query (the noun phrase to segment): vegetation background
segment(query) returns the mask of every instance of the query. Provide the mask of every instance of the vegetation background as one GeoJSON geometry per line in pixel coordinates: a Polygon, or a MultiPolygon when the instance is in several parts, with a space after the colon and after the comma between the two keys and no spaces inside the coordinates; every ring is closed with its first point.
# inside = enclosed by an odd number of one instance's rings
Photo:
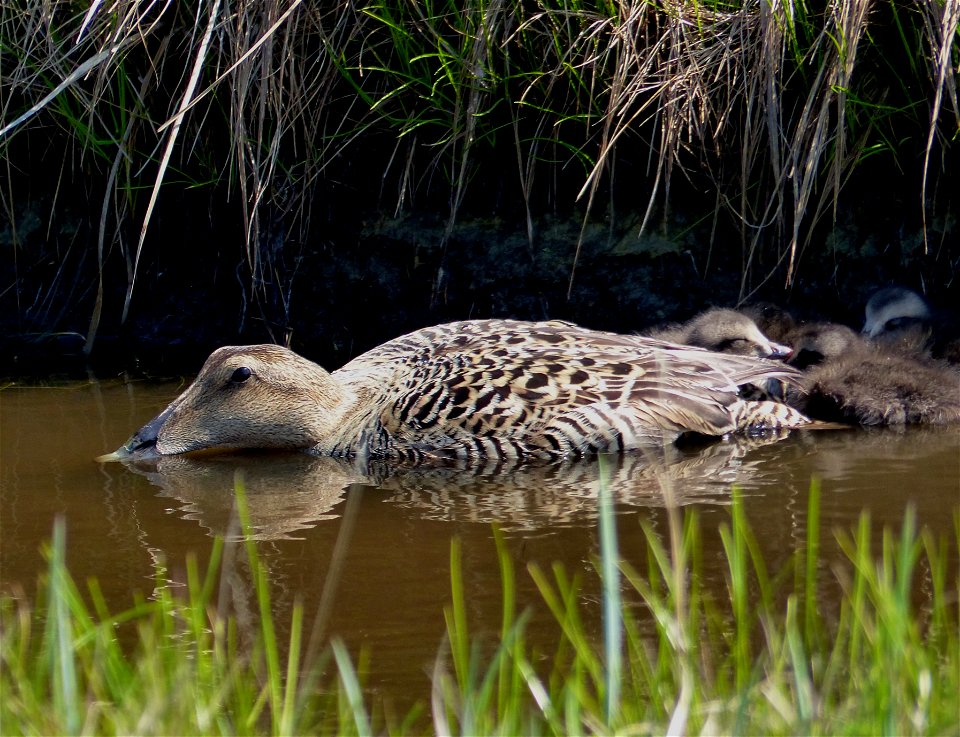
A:
{"type": "Polygon", "coordinates": [[[284,341],[331,368],[386,338],[426,324],[468,317],[568,318],[593,327],[632,331],[712,305],[770,298],[797,311],[858,324],[867,293],[894,281],[924,291],[935,304],[956,303],[958,183],[958,0],[830,0],[826,3],[704,0],[454,0],[304,3],[299,0],[122,1],[23,0],[0,5],[0,350],[4,373],[54,369],[89,358],[192,371],[212,347],[231,342],[284,341]]]}

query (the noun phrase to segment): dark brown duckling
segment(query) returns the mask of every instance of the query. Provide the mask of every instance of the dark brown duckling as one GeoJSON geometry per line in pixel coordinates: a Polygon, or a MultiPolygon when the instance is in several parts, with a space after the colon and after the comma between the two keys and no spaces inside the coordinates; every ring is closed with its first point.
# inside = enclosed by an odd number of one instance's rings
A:
{"type": "Polygon", "coordinates": [[[795,326],[784,338],[790,342],[793,353],[787,362],[803,371],[821,364],[827,359],[835,360],[846,352],[858,346],[866,348],[867,344],[854,330],[842,324],[822,322],[814,322],[795,326]]]}
{"type": "Polygon", "coordinates": [[[870,343],[846,326],[827,323],[814,323],[798,327],[790,337],[795,351],[791,362],[806,369],[802,384],[802,393],[788,390],[788,402],[815,419],[864,425],[946,424],[960,421],[960,372],[945,362],[905,352],[887,345],[870,343]]]}
{"type": "Polygon", "coordinates": [[[791,313],[778,305],[770,302],[761,301],[741,306],[738,311],[752,320],[763,334],[770,340],[780,343],[788,343],[787,336],[797,327],[797,323],[791,313]]]}
{"type": "Polygon", "coordinates": [[[735,310],[723,308],[712,308],[681,324],[673,324],[647,332],[647,336],[670,342],[698,347],[721,353],[776,359],[784,359],[791,355],[791,349],[787,346],[771,341],[750,317],[735,310]]]}

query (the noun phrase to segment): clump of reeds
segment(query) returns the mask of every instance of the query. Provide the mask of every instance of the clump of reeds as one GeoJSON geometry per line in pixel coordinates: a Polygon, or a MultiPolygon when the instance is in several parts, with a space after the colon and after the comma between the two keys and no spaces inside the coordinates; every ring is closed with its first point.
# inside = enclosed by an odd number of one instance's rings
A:
{"type": "MultiPolygon", "coordinates": [[[[943,168],[960,119],[954,63],[959,51],[960,2],[842,0],[824,3],[694,2],[525,3],[514,0],[419,3],[389,0],[319,6],[295,0],[258,0],[231,5],[209,0],[189,6],[148,0],[83,6],[66,0],[31,0],[0,5],[0,150],[12,179],[43,150],[64,169],[50,181],[83,181],[83,188],[50,186],[55,197],[84,196],[98,214],[97,259],[101,267],[115,249],[126,264],[126,316],[158,197],[172,188],[201,187],[234,191],[244,223],[244,243],[223,250],[231,268],[242,257],[254,297],[267,291],[288,306],[298,256],[312,236],[312,212],[324,177],[335,187],[355,187],[359,204],[388,210],[445,203],[449,236],[465,201],[492,188],[522,203],[531,239],[537,214],[582,205],[615,216],[614,200],[641,211],[644,228],[657,211],[667,223],[677,172],[711,195],[682,203],[686,221],[710,220],[726,210],[740,224],[745,294],[749,274],[762,254],[791,281],[817,220],[834,216],[844,185],[863,161],[884,158],[892,181],[908,173],[924,223],[940,193],[954,190],[943,168]]],[[[104,306],[101,282],[91,321],[88,349],[104,306]]],[[[2,187],[0,204],[12,217],[17,188],[2,187]]]]}
{"type": "MultiPolygon", "coordinates": [[[[642,571],[618,557],[609,501],[601,508],[599,572],[603,579],[603,641],[592,639],[582,618],[578,579],[555,566],[551,571],[532,563],[528,569],[562,633],[554,651],[540,652],[526,641],[527,614],[515,611],[515,568],[497,531],[503,599],[501,629],[493,648],[471,633],[456,540],[451,549],[452,602],[446,611],[449,655],[437,658],[429,702],[432,730],[441,734],[583,734],[587,733],[950,734],[960,728],[960,629],[955,545],[960,545],[960,513],[955,512],[956,538],[952,543],[918,530],[909,511],[899,536],[884,530],[877,558],[866,514],[852,533],[838,533],[847,561],[835,570],[842,592],[839,602],[825,601],[822,596],[817,489],[811,491],[807,540],[785,571],[769,572],[737,495],[722,534],[727,571],[726,595],[717,599],[701,581],[700,522],[693,512],[672,526],[668,542],[644,525],[649,560],[642,571]],[[643,606],[620,604],[625,594],[638,594],[643,606]]],[[[341,641],[333,641],[319,657],[305,645],[303,607],[294,604],[287,643],[277,641],[265,577],[252,540],[247,545],[260,615],[255,641],[241,645],[235,619],[219,616],[213,600],[222,543],[216,542],[206,574],[189,565],[187,594],[179,599],[164,587],[119,615],[108,612],[95,580],[82,595],[66,570],[63,523],[55,526],[45,585],[33,605],[5,597],[0,605],[0,721],[4,734],[334,734],[411,733],[425,729],[416,708],[400,722],[382,719],[341,641]],[[135,628],[135,644],[122,646],[116,634],[118,628],[135,628]]]]}

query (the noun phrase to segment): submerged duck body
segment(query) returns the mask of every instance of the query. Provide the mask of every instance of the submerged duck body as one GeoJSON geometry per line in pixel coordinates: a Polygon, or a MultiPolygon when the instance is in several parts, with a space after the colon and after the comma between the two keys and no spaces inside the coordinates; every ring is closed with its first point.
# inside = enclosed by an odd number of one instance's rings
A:
{"type": "Polygon", "coordinates": [[[799,411],[775,402],[744,400],[739,387],[769,379],[796,380],[799,373],[783,364],[750,357],[720,354],[642,337],[589,330],[566,322],[528,322],[509,320],[471,320],[417,330],[376,347],[331,373],[286,348],[270,345],[219,348],[209,357],[194,383],[110,457],[134,459],[209,449],[271,448],[298,449],[331,456],[409,460],[480,457],[563,458],[669,443],[685,432],[718,437],[734,432],[799,427],[809,422],[799,411]]]}

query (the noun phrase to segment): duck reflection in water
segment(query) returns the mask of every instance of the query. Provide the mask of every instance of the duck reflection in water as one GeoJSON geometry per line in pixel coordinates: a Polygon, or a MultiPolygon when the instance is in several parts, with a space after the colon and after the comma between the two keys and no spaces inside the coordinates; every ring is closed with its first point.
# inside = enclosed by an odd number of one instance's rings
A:
{"type": "Polygon", "coordinates": [[[251,537],[255,539],[296,539],[319,522],[339,517],[335,509],[342,501],[345,491],[352,483],[365,483],[370,480],[350,464],[336,459],[293,453],[252,453],[200,456],[171,456],[128,464],[127,468],[144,477],[162,490],[162,495],[181,502],[178,512],[184,519],[197,521],[213,535],[234,541],[241,538],[237,509],[236,489],[242,483],[250,519],[251,537]]]}
{"type": "Polygon", "coordinates": [[[288,539],[300,537],[319,522],[337,517],[351,485],[360,485],[386,502],[400,506],[421,519],[488,523],[497,522],[503,529],[537,529],[587,523],[596,517],[602,474],[616,504],[635,506],[657,506],[699,503],[728,503],[731,485],[764,484],[763,455],[753,456],[775,442],[767,439],[742,439],[693,448],[665,447],[631,454],[607,454],[595,459],[575,462],[459,461],[428,467],[411,467],[377,461],[364,466],[348,460],[291,453],[226,454],[211,456],[169,456],[126,466],[160,488],[163,495],[180,501],[179,514],[206,527],[212,535],[237,538],[235,483],[242,478],[254,539],[288,539]]]}
{"type": "Polygon", "coordinates": [[[452,463],[444,467],[414,468],[378,463],[362,468],[345,460],[294,454],[238,454],[203,457],[172,457],[127,466],[161,489],[162,495],[180,501],[179,515],[198,522],[213,535],[237,537],[235,480],[242,474],[254,539],[298,539],[316,524],[339,517],[350,489],[399,507],[419,519],[457,522],[496,523],[506,530],[548,530],[563,526],[590,524],[597,516],[602,472],[615,503],[627,507],[657,507],[729,503],[731,486],[736,485],[750,493],[780,494],[787,488],[806,492],[812,476],[844,483],[856,469],[887,468],[894,457],[901,466],[955,449],[957,432],[949,427],[903,427],[841,432],[807,433],[778,442],[748,440],[716,443],[701,448],[667,448],[635,454],[609,454],[593,460],[567,463],[452,463]]]}

